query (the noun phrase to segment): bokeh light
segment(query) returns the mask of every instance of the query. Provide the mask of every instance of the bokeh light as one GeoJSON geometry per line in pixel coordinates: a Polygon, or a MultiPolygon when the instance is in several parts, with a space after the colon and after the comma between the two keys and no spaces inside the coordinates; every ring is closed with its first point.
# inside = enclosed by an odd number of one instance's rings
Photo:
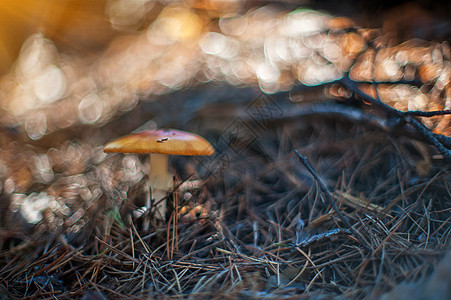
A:
{"type": "MultiPolygon", "coordinates": [[[[412,80],[417,73],[425,83],[435,82],[434,89],[442,91],[450,81],[450,65],[443,57],[450,47],[445,44],[430,48],[430,44],[412,41],[393,47],[385,46],[376,52],[365,44],[371,39],[377,41],[377,32],[367,29],[348,31],[355,24],[345,17],[333,17],[323,12],[302,8],[291,11],[270,5],[243,11],[242,1],[173,1],[169,4],[163,1],[139,0],[108,0],[91,5],[88,1],[79,0],[66,7],[54,1],[26,6],[27,16],[40,9],[67,17],[62,24],[65,30],[57,28],[57,15],[48,20],[29,20],[30,34],[24,36],[21,50],[15,63],[0,81],[1,106],[4,113],[2,120],[4,125],[24,126],[32,139],[38,139],[59,129],[79,124],[103,124],[119,113],[135,106],[138,98],[143,101],[165,93],[210,81],[223,81],[233,85],[258,86],[263,92],[272,93],[289,89],[298,84],[313,86],[336,80],[350,70],[351,79],[370,82],[374,80],[392,82],[402,79],[412,80]],[[72,24],[99,25],[76,35],[68,27],[72,24]]],[[[418,98],[411,107],[426,106],[418,98]]],[[[18,17],[10,13],[5,18],[14,19],[18,17]]],[[[25,6],[19,5],[16,9],[24,12],[25,6]]]]}

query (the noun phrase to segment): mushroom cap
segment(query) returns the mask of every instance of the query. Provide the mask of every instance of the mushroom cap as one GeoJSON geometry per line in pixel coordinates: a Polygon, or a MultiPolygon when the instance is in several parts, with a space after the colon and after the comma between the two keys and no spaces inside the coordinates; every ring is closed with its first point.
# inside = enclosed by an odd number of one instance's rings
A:
{"type": "Polygon", "coordinates": [[[173,155],[211,155],[215,152],[213,147],[209,142],[199,135],[179,130],[169,129],[160,129],[156,130],[149,130],[125,136],[112,141],[104,147],[104,152],[135,153],[157,153],[173,155]]]}

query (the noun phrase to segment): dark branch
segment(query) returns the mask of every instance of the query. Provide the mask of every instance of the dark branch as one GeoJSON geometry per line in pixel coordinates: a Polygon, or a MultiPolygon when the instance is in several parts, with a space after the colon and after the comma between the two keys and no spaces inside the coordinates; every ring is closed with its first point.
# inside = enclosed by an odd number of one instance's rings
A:
{"type": "Polygon", "coordinates": [[[404,112],[405,115],[423,117],[431,117],[445,115],[451,115],[451,110],[442,110],[438,111],[430,111],[426,112],[422,111],[408,111],[404,112]]]}
{"type": "Polygon", "coordinates": [[[332,207],[340,218],[345,224],[349,229],[355,237],[367,251],[371,251],[370,250],[364,241],[361,236],[353,227],[350,223],[348,218],[340,211],[331,195],[331,194],[326,186],[319,177],[317,173],[309,163],[306,157],[303,157],[296,149],[295,152],[298,157],[300,161],[318,183],[321,189],[325,194],[327,200],[332,207]]]}

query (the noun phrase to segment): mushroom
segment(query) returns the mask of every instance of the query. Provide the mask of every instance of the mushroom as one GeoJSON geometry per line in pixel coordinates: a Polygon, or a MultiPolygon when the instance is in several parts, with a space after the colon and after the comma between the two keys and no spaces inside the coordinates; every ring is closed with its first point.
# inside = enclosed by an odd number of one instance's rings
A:
{"type": "MultiPolygon", "coordinates": [[[[150,163],[149,184],[151,192],[151,201],[159,202],[156,208],[157,218],[163,220],[166,213],[166,201],[161,199],[165,198],[168,192],[173,186],[173,180],[168,171],[168,155],[186,155],[190,156],[197,155],[211,155],[215,153],[214,149],[210,143],[199,135],[179,130],[169,129],[160,129],[158,130],[149,130],[125,136],[112,141],[104,147],[104,152],[135,153],[150,153],[150,163]]],[[[150,209],[150,203],[147,203],[147,209],[150,209]]]]}

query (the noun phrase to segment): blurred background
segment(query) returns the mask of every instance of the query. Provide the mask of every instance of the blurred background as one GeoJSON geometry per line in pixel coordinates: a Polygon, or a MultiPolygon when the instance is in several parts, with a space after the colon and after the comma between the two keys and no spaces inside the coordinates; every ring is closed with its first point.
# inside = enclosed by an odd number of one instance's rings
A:
{"type": "MultiPolygon", "coordinates": [[[[382,102],[399,110],[435,111],[451,108],[451,3],[422,1],[216,0],[13,0],[0,2],[0,250],[0,280],[0,294],[5,285],[15,299],[43,286],[51,291],[71,291],[76,286],[88,286],[99,278],[111,280],[110,288],[116,286],[116,268],[128,268],[130,264],[100,257],[109,254],[100,238],[138,259],[150,247],[158,259],[191,253],[193,261],[223,254],[217,251],[219,237],[227,242],[222,248],[260,257],[263,252],[284,239],[299,242],[310,233],[336,233],[336,220],[311,176],[294,156],[294,148],[306,155],[329,187],[358,224],[369,224],[363,231],[382,253],[381,264],[370,262],[367,280],[348,261],[358,262],[361,256],[346,232],[316,254],[316,266],[330,260],[342,265],[336,274],[349,274],[322,281],[329,291],[350,291],[349,298],[360,298],[390,288],[402,280],[414,281],[431,271],[430,258],[437,259],[449,239],[449,168],[436,148],[402,132],[387,132],[391,118],[355,97],[342,85],[332,83],[346,76],[362,90],[375,96],[374,80],[382,102]],[[123,229],[131,223],[141,230],[142,215],[135,214],[147,199],[148,156],[103,153],[104,143],[132,131],[168,127],[196,132],[207,138],[218,152],[213,158],[171,157],[171,170],[179,183],[189,179],[193,186],[185,185],[170,200],[179,201],[168,215],[177,224],[170,252],[166,237],[172,224],[153,224],[156,234],[147,235],[141,249],[139,233],[123,229]],[[76,259],[69,258],[60,265],[67,270],[53,272],[54,249],[65,253],[74,248],[76,259]],[[334,259],[322,250],[333,252],[353,251],[354,255],[334,259]],[[386,213],[387,227],[380,227],[380,211],[386,213]],[[319,111],[308,110],[316,103],[327,104],[319,111]],[[395,234],[400,243],[385,243],[395,234]],[[93,253],[99,261],[81,256],[93,253]],[[40,284],[49,281],[59,288],[40,284]]],[[[433,132],[451,136],[450,115],[420,119],[433,132]]],[[[268,256],[290,262],[294,254],[301,267],[305,258],[295,251],[276,252],[268,256]]],[[[277,287],[265,274],[275,266],[260,269],[270,290],[277,287]]],[[[126,269],[123,282],[130,282],[130,269],[126,269]]],[[[322,286],[316,287],[320,294],[326,291],[322,286]]],[[[172,271],[164,278],[174,278],[172,271]]],[[[117,289],[110,294],[117,299],[117,289]]]]}
{"type": "Polygon", "coordinates": [[[435,100],[427,102],[425,92],[415,89],[401,87],[394,97],[387,87],[386,91],[395,106],[400,109],[434,110],[445,106],[443,99],[436,99],[442,94],[449,79],[449,65],[444,67],[443,61],[449,53],[449,45],[440,43],[450,39],[450,5],[433,2],[345,1],[338,4],[332,1],[288,1],[200,0],[172,1],[138,0],[66,0],[44,1],[25,0],[18,2],[0,4],[0,109],[2,125],[25,131],[30,139],[37,140],[52,132],[81,124],[102,125],[118,115],[135,107],[139,101],[151,100],[163,94],[209,82],[222,82],[235,86],[254,86],[267,93],[290,90],[297,85],[313,86],[338,79],[351,68],[355,58],[367,48],[366,43],[371,40],[381,47],[388,48],[374,57],[372,48],[366,53],[360,65],[354,68],[353,80],[370,80],[371,76],[379,80],[391,81],[403,78],[413,79],[420,71],[426,82],[439,81],[438,89],[431,94],[435,100]],[[410,40],[402,49],[393,47],[410,40]],[[372,75],[372,62],[379,66],[372,75]]]}

